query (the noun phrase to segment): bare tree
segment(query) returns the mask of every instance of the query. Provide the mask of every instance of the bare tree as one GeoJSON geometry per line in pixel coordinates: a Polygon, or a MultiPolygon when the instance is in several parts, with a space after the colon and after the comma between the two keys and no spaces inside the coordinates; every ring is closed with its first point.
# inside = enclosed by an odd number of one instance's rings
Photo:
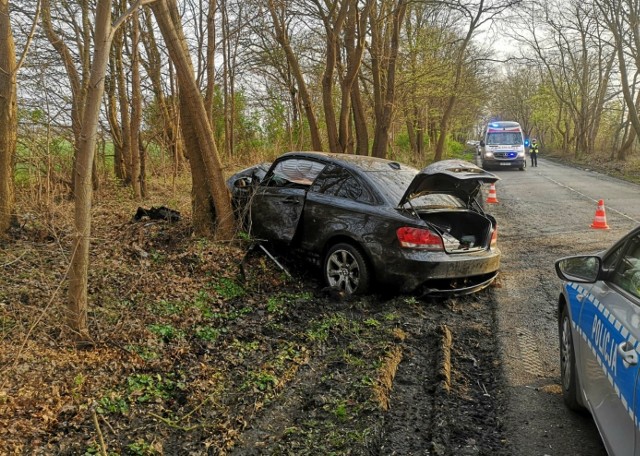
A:
{"type": "Polygon", "coordinates": [[[93,187],[92,180],[98,121],[111,45],[115,30],[123,23],[126,18],[142,4],[144,0],[136,0],[128,11],[112,24],[111,19],[112,0],[98,0],[96,9],[93,54],[88,81],[84,106],[81,107],[83,113],[75,168],[76,177],[74,191],[76,198],[75,203],[74,226],[75,230],[69,277],[69,302],[67,308],[67,323],[81,342],[90,340],[87,321],[88,301],[87,293],[91,228],[91,214],[93,187]]]}
{"type": "Polygon", "coordinates": [[[381,2],[380,8],[374,6],[371,10],[370,18],[371,40],[370,48],[374,99],[375,127],[372,155],[378,157],[385,158],[387,154],[390,127],[395,106],[396,74],[397,62],[400,43],[400,31],[407,6],[406,0],[389,0],[381,2]]]}
{"type": "Polygon", "coordinates": [[[194,209],[194,227],[198,233],[207,233],[216,224],[216,236],[220,239],[230,239],[233,235],[235,227],[229,192],[226,187],[218,152],[213,133],[201,94],[193,73],[193,67],[187,50],[186,41],[183,33],[175,0],[156,0],[150,5],[162,34],[170,56],[176,67],[184,129],[186,128],[184,138],[187,145],[193,177],[196,205],[194,209]],[[211,214],[210,218],[202,217],[202,213],[211,214]],[[208,191],[208,197],[204,198],[204,190],[208,191]],[[199,222],[196,226],[196,216],[199,222]]]}
{"type": "Polygon", "coordinates": [[[273,32],[276,40],[281,45],[284,52],[292,74],[295,78],[309,126],[312,146],[315,150],[320,151],[323,149],[318,122],[315,112],[314,103],[298,59],[291,45],[289,34],[287,27],[288,19],[286,9],[278,6],[274,0],[267,0],[268,7],[273,23],[273,32]]]}
{"type": "Polygon", "coordinates": [[[0,236],[4,235],[8,230],[15,215],[14,172],[17,135],[17,114],[16,61],[13,37],[10,21],[8,0],[0,0],[0,236]]]}
{"type": "Polygon", "coordinates": [[[131,122],[130,127],[131,149],[131,166],[130,171],[132,188],[136,198],[141,199],[143,196],[143,190],[145,187],[145,176],[143,172],[143,165],[145,162],[145,150],[142,146],[142,139],[140,135],[140,131],[142,123],[142,102],[140,68],[140,56],[139,51],[140,33],[139,14],[136,9],[132,14],[130,22],[132,30],[131,37],[131,122]]]}
{"type": "Polygon", "coordinates": [[[466,30],[453,58],[454,68],[452,81],[449,91],[449,95],[440,120],[439,133],[434,158],[435,162],[442,159],[450,126],[451,117],[459,97],[460,90],[464,82],[465,73],[464,68],[470,57],[468,51],[473,37],[477,34],[480,27],[488,22],[493,20],[504,11],[518,5],[522,0],[504,0],[490,1],[480,0],[476,2],[466,2],[458,0],[453,2],[443,1],[443,5],[459,13],[460,21],[466,25],[466,30]]]}
{"type": "Polygon", "coordinates": [[[356,135],[363,137],[358,139],[358,152],[363,155],[368,153],[368,133],[366,129],[366,123],[362,121],[357,80],[360,70],[364,53],[366,36],[366,25],[373,2],[369,0],[362,2],[362,10],[359,9],[360,2],[351,0],[344,0],[331,5],[328,13],[324,13],[318,1],[316,2],[326,31],[327,48],[325,70],[323,77],[323,102],[330,150],[337,152],[350,152],[353,148],[349,115],[352,111],[352,100],[355,100],[354,111],[354,120],[356,135]],[[339,79],[341,92],[338,121],[336,126],[335,109],[333,104],[334,68],[339,71],[339,79]],[[344,64],[339,59],[341,42],[344,42],[344,64]],[[344,26],[344,37],[340,36],[344,26]]]}
{"type": "Polygon", "coordinates": [[[549,82],[555,96],[560,104],[555,113],[557,117],[557,129],[563,137],[563,150],[568,153],[571,148],[575,156],[592,154],[605,103],[611,98],[610,82],[615,56],[613,50],[606,42],[600,22],[600,16],[588,3],[572,0],[568,2],[546,2],[529,10],[530,20],[526,21],[530,28],[528,37],[521,35],[521,40],[528,44],[535,55],[535,60],[530,66],[538,65],[544,73],[544,80],[549,82]],[[559,117],[566,114],[567,118],[559,117]]]}
{"type": "Polygon", "coordinates": [[[80,7],[80,23],[77,22],[75,12],[70,9],[72,5],[64,3],[60,5],[67,10],[61,14],[69,23],[68,28],[78,32],[72,39],[67,40],[62,34],[62,28],[57,27],[53,21],[50,0],[42,0],[42,24],[50,43],[59,55],[65,68],[71,91],[71,126],[74,138],[74,163],[71,181],[73,187],[76,176],[75,161],[79,152],[78,147],[81,140],[81,135],[89,74],[90,70],[91,30],[89,15],[89,2],[81,2],[80,7]],[[78,45],[75,54],[68,45],[69,41],[74,42],[78,45]]]}
{"type": "Polygon", "coordinates": [[[162,73],[163,61],[155,36],[152,20],[153,16],[149,10],[144,9],[144,20],[145,26],[141,36],[145,51],[146,59],[141,61],[151,82],[151,89],[155,98],[153,100],[157,107],[158,116],[153,126],[161,131],[155,135],[160,138],[160,142],[164,149],[170,151],[173,164],[173,177],[174,181],[183,165],[184,157],[184,146],[182,137],[180,133],[179,116],[180,111],[177,100],[171,62],[167,62],[169,76],[165,78],[162,73]],[[165,90],[169,91],[169,96],[165,95],[165,90]]]}
{"type": "Polygon", "coordinates": [[[341,84],[342,99],[339,126],[339,141],[344,150],[351,153],[351,136],[348,129],[348,117],[350,110],[353,117],[353,126],[355,133],[355,152],[360,155],[369,155],[369,135],[366,117],[358,77],[361,73],[367,34],[367,24],[373,1],[367,0],[361,12],[353,4],[350,9],[346,24],[344,42],[346,61],[346,69],[341,84]]]}
{"type": "Polygon", "coordinates": [[[640,17],[640,5],[637,1],[625,0],[595,0],[595,4],[613,38],[620,77],[621,88],[628,115],[628,119],[631,124],[634,133],[629,135],[618,151],[617,158],[625,160],[635,139],[640,135],[640,92],[635,84],[640,74],[640,30],[638,26],[638,17],[640,17]]]}

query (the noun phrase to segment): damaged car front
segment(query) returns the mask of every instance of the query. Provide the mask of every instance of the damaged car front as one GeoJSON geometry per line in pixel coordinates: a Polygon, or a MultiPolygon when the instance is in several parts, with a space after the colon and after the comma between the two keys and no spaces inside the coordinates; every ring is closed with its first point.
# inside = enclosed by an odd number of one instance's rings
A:
{"type": "Polygon", "coordinates": [[[299,249],[320,266],[325,284],[348,294],[366,293],[373,284],[391,284],[403,293],[416,291],[429,294],[467,294],[484,288],[495,279],[499,267],[500,253],[496,246],[497,226],[494,218],[484,213],[477,199],[482,183],[494,183],[498,178],[470,163],[458,160],[437,162],[421,171],[399,162],[355,155],[308,152],[294,152],[278,157],[248,200],[249,228],[253,238],[275,245],[285,245],[288,252],[299,249]]]}

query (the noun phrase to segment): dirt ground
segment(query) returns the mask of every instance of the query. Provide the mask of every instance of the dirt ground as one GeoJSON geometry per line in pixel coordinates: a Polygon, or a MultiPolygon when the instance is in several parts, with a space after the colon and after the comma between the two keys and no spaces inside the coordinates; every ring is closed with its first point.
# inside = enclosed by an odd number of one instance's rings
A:
{"type": "Polygon", "coordinates": [[[24,218],[20,227],[0,247],[0,454],[247,455],[255,454],[420,455],[511,455],[502,417],[504,396],[496,336],[496,312],[492,288],[466,298],[434,301],[414,296],[377,294],[343,301],[324,291],[313,268],[281,258],[291,277],[260,251],[247,254],[247,245],[221,245],[191,236],[188,217],[180,221],[130,220],[136,208],[102,202],[96,206],[90,282],[90,327],[95,343],[76,349],[63,323],[71,229],[62,218],[24,218]]]}
{"type": "Polygon", "coordinates": [[[635,187],[626,189],[587,170],[571,172],[550,162],[534,171],[504,173],[498,187],[499,204],[489,209],[499,220],[499,244],[503,250],[502,272],[494,286],[464,298],[434,300],[379,291],[369,296],[343,300],[324,290],[313,267],[278,255],[290,276],[259,250],[250,251],[247,242],[217,243],[195,237],[190,230],[188,189],[163,195],[158,187],[149,190],[184,215],[180,221],[132,220],[138,205],[117,188],[103,188],[95,203],[91,257],[89,326],[94,343],[77,348],[63,323],[71,236],[71,204],[65,200],[39,206],[37,195],[20,195],[20,226],[0,246],[0,455],[479,455],[604,455],[604,451],[591,418],[567,412],[559,392],[556,314],[558,283],[551,266],[558,256],[607,247],[639,219],[635,187]],[[595,232],[588,227],[594,213],[594,197],[607,199],[612,230],[595,232]]]}

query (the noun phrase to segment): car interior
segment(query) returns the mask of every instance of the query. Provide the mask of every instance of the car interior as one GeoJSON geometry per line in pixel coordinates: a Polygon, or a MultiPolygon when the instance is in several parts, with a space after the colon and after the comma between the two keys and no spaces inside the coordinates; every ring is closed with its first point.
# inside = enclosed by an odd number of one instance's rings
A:
{"type": "Polygon", "coordinates": [[[640,235],[632,238],[613,275],[612,281],[626,291],[640,298],[640,235]]]}

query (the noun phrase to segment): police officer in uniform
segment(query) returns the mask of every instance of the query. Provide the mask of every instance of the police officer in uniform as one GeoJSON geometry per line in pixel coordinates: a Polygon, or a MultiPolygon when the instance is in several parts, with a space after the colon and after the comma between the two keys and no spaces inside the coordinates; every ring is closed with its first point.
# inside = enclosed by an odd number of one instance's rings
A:
{"type": "Polygon", "coordinates": [[[533,167],[537,167],[538,146],[537,141],[534,137],[531,142],[529,150],[529,152],[531,160],[531,166],[533,167]]]}

